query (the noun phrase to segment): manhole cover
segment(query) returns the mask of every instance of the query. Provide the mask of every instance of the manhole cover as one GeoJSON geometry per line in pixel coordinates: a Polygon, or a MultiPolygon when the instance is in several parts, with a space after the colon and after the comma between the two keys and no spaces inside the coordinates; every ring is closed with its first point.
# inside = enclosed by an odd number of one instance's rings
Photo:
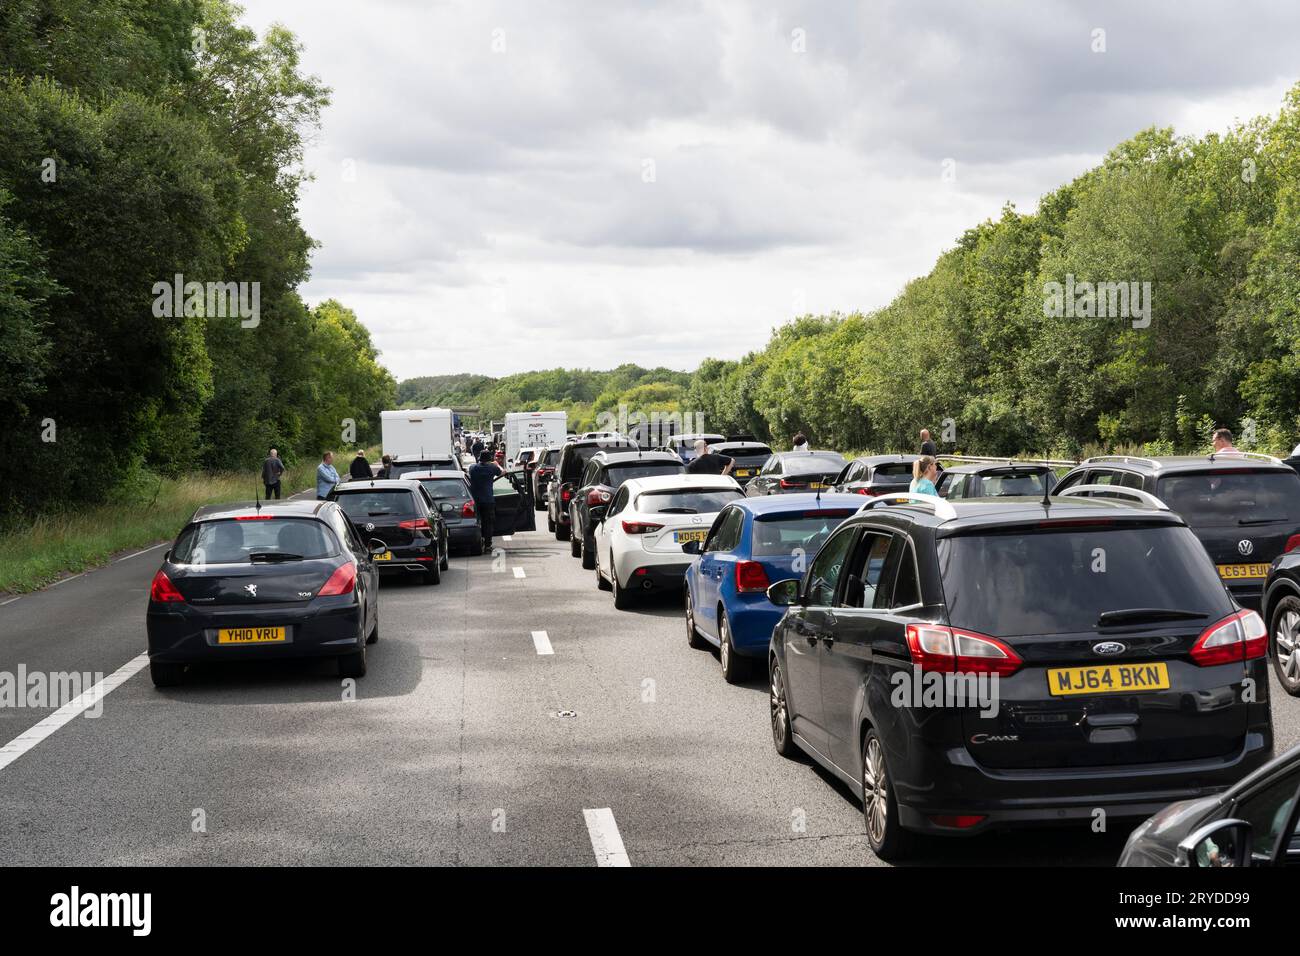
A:
{"type": "Polygon", "coordinates": [[[576,718],[579,714],[573,710],[559,710],[555,716],[561,718],[576,718]]]}

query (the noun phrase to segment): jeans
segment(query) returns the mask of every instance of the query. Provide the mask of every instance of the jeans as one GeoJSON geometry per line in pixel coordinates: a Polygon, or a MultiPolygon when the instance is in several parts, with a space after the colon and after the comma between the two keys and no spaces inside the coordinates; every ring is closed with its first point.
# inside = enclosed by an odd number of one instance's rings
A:
{"type": "Polygon", "coordinates": [[[494,501],[481,502],[476,501],[475,506],[485,547],[490,546],[494,528],[495,516],[495,506],[494,501]]]}
{"type": "Polygon", "coordinates": [[[271,484],[265,484],[265,497],[268,501],[273,497],[278,501],[281,497],[281,484],[279,480],[271,484]]]}

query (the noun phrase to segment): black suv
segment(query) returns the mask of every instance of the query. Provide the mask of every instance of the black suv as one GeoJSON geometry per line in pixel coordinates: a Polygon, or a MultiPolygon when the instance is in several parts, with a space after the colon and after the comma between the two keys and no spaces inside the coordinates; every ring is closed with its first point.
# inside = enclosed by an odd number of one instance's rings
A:
{"type": "Polygon", "coordinates": [[[710,451],[734,460],[733,470],[729,473],[743,489],[774,453],[768,444],[754,441],[735,441],[727,440],[710,445],[710,451]]]}
{"type": "Polygon", "coordinates": [[[825,541],[802,579],[776,582],[767,593],[788,611],[774,629],[769,654],[771,719],[775,748],[786,757],[801,749],[862,795],[868,840],[881,858],[905,856],[912,831],[957,835],[1028,822],[1090,825],[1097,807],[1116,818],[1150,815],[1171,801],[1219,792],[1268,760],[1273,748],[1263,621],[1233,602],[1196,537],[1180,517],[1164,507],[1092,498],[980,499],[950,503],[935,496],[910,495],[871,499],[825,541]]]}
{"type": "Polygon", "coordinates": [[[851,460],[833,480],[833,487],[836,492],[851,493],[873,496],[897,492],[908,492],[913,475],[913,463],[921,456],[912,454],[893,454],[861,457],[851,460]]]}
{"type": "Polygon", "coordinates": [[[998,462],[971,463],[956,465],[945,470],[935,485],[939,496],[955,500],[982,497],[1015,497],[1022,496],[1041,497],[1055,488],[1058,480],[1055,471],[1047,464],[1006,460],[998,462]]]}
{"type": "Polygon", "coordinates": [[[426,584],[440,584],[440,572],[448,567],[448,529],[437,505],[419,481],[402,479],[364,479],[335,485],[327,499],[337,502],[364,540],[378,539],[388,546],[388,551],[374,555],[380,573],[411,571],[422,573],[426,584]]]}
{"type": "Polygon", "coordinates": [[[745,486],[746,496],[794,493],[828,490],[847,463],[840,453],[827,450],[811,450],[774,453],[745,486]]]}
{"type": "Polygon", "coordinates": [[[1233,453],[1154,458],[1110,456],[1087,459],[1062,477],[1054,492],[1093,485],[1092,497],[1107,497],[1114,493],[1096,486],[1115,485],[1147,492],[1181,515],[1205,547],[1234,598],[1245,607],[1260,611],[1265,580],[1273,560],[1300,542],[1300,475],[1278,460],[1264,455],[1233,453]]]}
{"type": "Polygon", "coordinates": [[[536,468],[533,468],[531,481],[535,510],[540,511],[546,509],[546,499],[547,489],[553,480],[559,459],[562,446],[557,445],[540,449],[536,468]]]}
{"type": "Polygon", "coordinates": [[[609,437],[587,439],[577,439],[567,442],[562,448],[553,478],[548,489],[547,514],[548,530],[554,533],[557,540],[570,540],[570,519],[569,504],[579,484],[587,463],[601,449],[637,451],[637,446],[629,440],[609,437]]]}
{"type": "Polygon", "coordinates": [[[569,504],[571,555],[582,559],[582,567],[589,570],[595,568],[594,541],[594,528],[604,514],[613,496],[626,480],[635,478],[684,473],[686,467],[675,453],[663,451],[599,451],[587,462],[578,486],[569,504]]]}

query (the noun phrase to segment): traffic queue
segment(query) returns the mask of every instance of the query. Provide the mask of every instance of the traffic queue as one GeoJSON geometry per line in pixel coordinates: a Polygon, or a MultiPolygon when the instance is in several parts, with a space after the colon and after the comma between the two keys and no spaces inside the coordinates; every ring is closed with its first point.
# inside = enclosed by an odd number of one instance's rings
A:
{"type": "Polygon", "coordinates": [[[786,452],[748,436],[678,435],[656,448],[611,432],[574,434],[552,419],[526,439],[528,422],[394,453],[388,476],[343,480],[317,502],[278,501],[200,509],[181,532],[154,580],[148,613],[151,673],[159,687],[178,682],[187,666],[240,653],[337,656],[342,676],[365,675],[365,647],[379,637],[379,574],[415,574],[436,585],[453,550],[482,555],[493,535],[534,529],[536,511],[620,610],[642,601],[681,601],[687,649],[716,648],[724,681],[766,680],[773,746],[784,758],[805,755],[861,795],[867,841],[883,859],[905,859],[920,837],[966,835],[1008,826],[1142,819],[1188,800],[1208,825],[1172,847],[1149,825],[1136,831],[1125,859],[1144,864],[1224,865],[1281,860],[1262,825],[1222,812],[1222,800],[1250,800],[1248,781],[1274,779],[1269,665],[1288,694],[1300,694],[1300,474],[1279,459],[1225,448],[1203,456],[1102,456],[1075,463],[965,458],[942,465],[926,454],[846,456],[799,441],[786,452]]]}

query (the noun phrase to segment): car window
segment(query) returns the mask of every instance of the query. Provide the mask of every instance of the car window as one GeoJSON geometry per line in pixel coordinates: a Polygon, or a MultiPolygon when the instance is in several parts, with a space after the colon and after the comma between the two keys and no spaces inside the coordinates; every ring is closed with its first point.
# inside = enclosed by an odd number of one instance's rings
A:
{"type": "Polygon", "coordinates": [[[980,497],[1030,496],[1041,497],[1044,492],[1045,472],[1018,471],[1007,473],[983,474],[979,493],[980,497]]]}
{"type": "Polygon", "coordinates": [[[1124,487],[1142,490],[1143,486],[1143,476],[1134,472],[1126,472],[1121,475],[1120,484],[1124,487]]]}
{"type": "Polygon", "coordinates": [[[1058,493],[1070,487],[1080,484],[1084,476],[1084,472],[1075,472],[1068,475],[1059,482],[1054,488],[1054,492],[1058,493]]]}
{"type": "Polygon", "coordinates": [[[703,550],[709,552],[732,550],[739,541],[741,525],[743,521],[743,515],[739,509],[734,508],[724,512],[716,522],[706,540],[703,550]]]}
{"type": "Polygon", "coordinates": [[[906,481],[910,481],[913,475],[913,467],[912,462],[891,462],[878,464],[874,469],[872,476],[873,480],[887,480],[900,483],[906,481]]]}
{"type": "Polygon", "coordinates": [[[877,606],[895,608],[910,607],[921,603],[920,591],[914,550],[911,541],[901,536],[897,539],[894,555],[894,561],[897,566],[896,571],[891,572],[893,578],[892,599],[888,603],[877,606]]]}
{"type": "Polygon", "coordinates": [[[467,483],[464,479],[456,478],[432,478],[419,480],[428,494],[432,499],[447,498],[466,498],[471,497],[467,483]]]}
{"type": "Polygon", "coordinates": [[[619,487],[626,481],[630,479],[683,473],[685,467],[678,461],[660,461],[646,460],[609,466],[598,483],[604,483],[614,487],[619,487]]]}
{"type": "Polygon", "coordinates": [[[936,489],[941,497],[946,497],[950,499],[959,499],[963,497],[967,474],[955,475],[947,473],[942,475],[936,489]]]}
{"type": "Polygon", "coordinates": [[[611,517],[621,512],[628,502],[629,493],[627,489],[623,488],[616,493],[611,503],[607,513],[611,517]]]}
{"type": "Polygon", "coordinates": [[[1116,482],[1117,472],[1108,469],[1104,470],[1094,469],[1089,473],[1088,484],[1097,485],[1108,485],[1116,482]]]}
{"type": "Polygon", "coordinates": [[[889,532],[867,530],[862,536],[852,558],[844,591],[843,604],[850,607],[869,608],[880,606],[882,602],[877,593],[879,589],[893,537],[889,532]]]}
{"type": "Polygon", "coordinates": [[[338,554],[338,544],[323,522],[312,518],[287,518],[275,516],[260,516],[243,519],[232,518],[203,521],[189,526],[181,533],[173,550],[173,560],[180,564],[224,564],[253,562],[254,556],[288,554],[307,559],[327,557],[338,554]]]}
{"type": "Polygon", "coordinates": [[[1247,518],[1261,523],[1269,520],[1294,522],[1300,518],[1300,477],[1293,471],[1253,471],[1224,469],[1204,472],[1169,475],[1160,480],[1156,495],[1194,527],[1237,527],[1240,520],[1247,518]]]}
{"type": "Polygon", "coordinates": [[[399,488],[390,489],[369,489],[362,491],[346,491],[338,493],[336,501],[352,521],[392,515],[403,516],[418,514],[416,502],[410,490],[399,488]]]}
{"type": "MultiPolygon", "coordinates": [[[[667,489],[642,493],[638,495],[636,505],[637,511],[644,514],[705,514],[718,512],[728,503],[742,497],[743,493],[737,489],[667,489]]],[[[620,496],[624,495],[624,490],[620,490],[620,496]]]]}
{"type": "Polygon", "coordinates": [[[1238,802],[1233,815],[1250,823],[1252,827],[1252,856],[1271,857],[1280,835],[1295,805],[1300,784],[1300,765],[1245,797],[1238,802]]]}
{"type": "Polygon", "coordinates": [[[856,528],[846,528],[833,535],[823,548],[817,554],[809,570],[808,584],[806,589],[807,603],[811,606],[828,607],[832,605],[836,590],[849,549],[853,542],[856,532],[856,528]]]}

